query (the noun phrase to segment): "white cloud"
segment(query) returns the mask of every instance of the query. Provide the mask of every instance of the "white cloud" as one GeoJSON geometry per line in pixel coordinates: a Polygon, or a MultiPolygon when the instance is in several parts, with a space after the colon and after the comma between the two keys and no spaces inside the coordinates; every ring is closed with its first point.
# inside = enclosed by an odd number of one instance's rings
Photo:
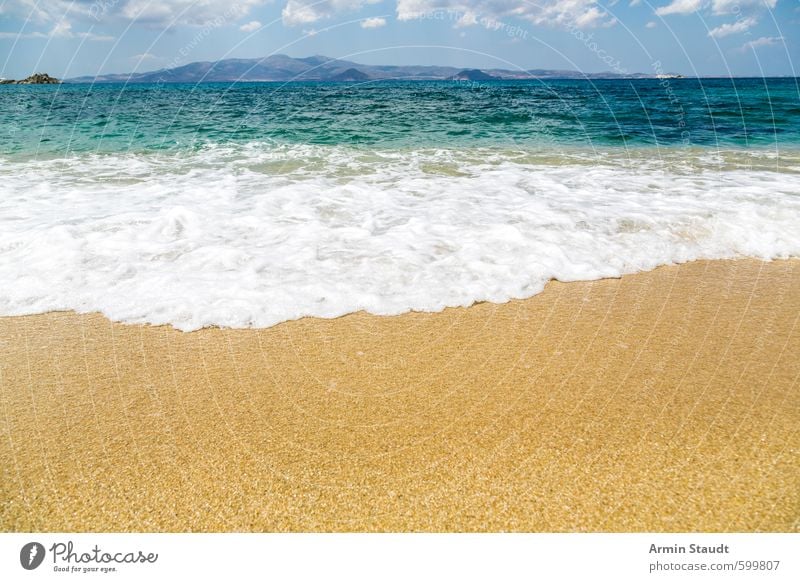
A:
{"type": "Polygon", "coordinates": [[[378,28],[385,26],[387,22],[385,18],[377,17],[372,18],[368,18],[361,21],[360,26],[365,29],[378,28]]]}
{"type": "MultiPolygon", "coordinates": [[[[674,0],[669,4],[656,9],[656,14],[661,16],[673,14],[689,14],[700,10],[709,7],[714,15],[723,15],[749,13],[755,12],[765,9],[774,9],[778,0],[674,0]]],[[[638,3],[639,0],[633,0],[638,3]]]]}
{"type": "Polygon", "coordinates": [[[629,7],[635,7],[641,4],[641,0],[631,0],[629,4],[629,7]]]}
{"type": "Polygon", "coordinates": [[[48,34],[40,32],[21,33],[2,31],[4,32],[0,32],[0,39],[27,39],[44,38],[48,38],[48,34]]]}
{"type": "Polygon", "coordinates": [[[178,25],[205,25],[213,23],[220,25],[226,22],[233,22],[247,15],[253,7],[263,4],[270,0],[79,0],[5,0],[2,8],[5,13],[14,14],[38,23],[58,22],[65,19],[97,23],[115,21],[132,21],[144,23],[152,26],[167,27],[178,25]]]}
{"type": "Polygon", "coordinates": [[[613,25],[617,21],[594,0],[541,0],[521,2],[517,0],[397,0],[397,14],[398,20],[406,21],[428,19],[438,19],[454,18],[463,26],[472,19],[476,23],[488,20],[522,19],[538,25],[546,25],[584,28],[598,26],[613,25]]]}
{"type": "Polygon", "coordinates": [[[458,19],[455,24],[455,28],[464,28],[478,24],[478,18],[475,12],[471,11],[465,11],[458,19]]]}
{"type": "Polygon", "coordinates": [[[777,37],[761,37],[752,41],[747,42],[740,47],[740,51],[746,51],[749,49],[755,49],[760,47],[771,46],[779,43],[784,41],[782,35],[777,37]]]}
{"type": "Polygon", "coordinates": [[[712,12],[716,15],[739,14],[746,11],[754,11],[762,9],[774,9],[778,0],[711,0],[712,12]]]}
{"type": "MultiPolygon", "coordinates": [[[[254,8],[272,0],[1,0],[3,13],[12,13],[39,23],[57,22],[63,18],[97,24],[115,21],[137,22],[156,27],[164,28],[181,25],[192,25],[196,26],[234,24],[248,16],[254,8]]],[[[617,21],[595,0],[396,0],[396,9],[399,20],[414,20],[436,11],[459,14],[454,20],[463,19],[460,26],[479,24],[485,19],[501,20],[520,19],[539,25],[554,25],[570,27],[590,27],[611,25],[617,21]]],[[[309,24],[343,13],[352,12],[383,0],[285,0],[282,16],[283,23],[290,26],[309,24]]],[[[735,2],[753,3],[759,1],[772,2],[776,0],[712,0],[721,4],[735,2]]],[[[633,6],[642,0],[630,0],[633,6]]]]}
{"type": "Polygon", "coordinates": [[[757,19],[753,17],[749,17],[732,23],[727,23],[717,27],[709,31],[708,36],[715,38],[720,38],[734,34],[737,34],[748,30],[757,23],[757,19]]]}
{"type": "Polygon", "coordinates": [[[253,7],[263,4],[265,0],[171,0],[167,1],[143,0],[120,0],[120,15],[126,19],[162,27],[166,27],[180,24],[202,26],[213,24],[219,26],[228,23],[232,23],[248,14],[253,7]]]}
{"type": "Polygon", "coordinates": [[[73,34],[71,28],[71,23],[65,20],[61,20],[55,24],[53,28],[50,33],[50,36],[57,37],[66,38],[70,38],[73,34]]]}
{"type": "Polygon", "coordinates": [[[161,58],[151,53],[145,52],[145,53],[134,55],[129,59],[139,61],[150,60],[160,60],[161,58]]]}
{"type": "Polygon", "coordinates": [[[282,12],[282,20],[285,25],[290,26],[312,23],[322,19],[329,18],[338,13],[358,10],[368,4],[374,4],[382,0],[288,0],[282,12]]]}
{"type": "Polygon", "coordinates": [[[110,41],[114,40],[114,37],[106,35],[100,35],[89,32],[73,32],[72,29],[71,23],[65,20],[61,20],[55,24],[49,36],[56,38],[65,38],[69,39],[78,38],[93,41],[110,41]]]}
{"type": "Polygon", "coordinates": [[[656,15],[663,16],[673,14],[690,14],[700,9],[704,5],[704,0],[673,0],[669,5],[663,6],[656,9],[656,15]]]}
{"type": "Polygon", "coordinates": [[[17,33],[13,32],[0,32],[0,39],[81,39],[89,41],[112,41],[116,39],[112,36],[96,34],[91,32],[77,32],[72,30],[72,26],[70,22],[65,20],[59,20],[48,33],[40,32],[17,33]]]}
{"type": "Polygon", "coordinates": [[[653,21],[650,21],[645,24],[646,28],[651,29],[655,28],[657,27],[657,23],[653,21]]]}
{"type": "Polygon", "coordinates": [[[248,33],[256,31],[262,27],[262,22],[255,20],[253,20],[239,27],[240,30],[248,33]]]}
{"type": "MultiPolygon", "coordinates": [[[[562,15],[568,20],[574,17],[574,24],[581,28],[597,26],[605,24],[614,24],[617,19],[606,20],[607,13],[596,6],[593,6],[587,10],[578,10],[573,16],[568,13],[562,15]]],[[[559,24],[563,22],[555,22],[559,24]]],[[[567,24],[573,24],[568,22],[567,24]]]]}

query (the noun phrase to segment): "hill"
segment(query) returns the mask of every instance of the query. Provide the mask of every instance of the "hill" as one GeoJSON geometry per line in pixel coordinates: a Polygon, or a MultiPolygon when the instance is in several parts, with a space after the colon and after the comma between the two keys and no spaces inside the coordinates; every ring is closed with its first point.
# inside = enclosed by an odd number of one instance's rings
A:
{"type": "Polygon", "coordinates": [[[245,82],[334,81],[407,80],[479,80],[484,81],[517,79],[650,78],[655,76],[642,74],[622,75],[611,73],[601,73],[585,74],[578,71],[520,70],[516,71],[500,69],[461,69],[445,66],[366,65],[319,55],[302,58],[296,58],[281,54],[261,58],[247,59],[228,59],[212,62],[195,62],[180,66],[141,73],[113,74],[72,78],[66,81],[74,83],[109,82],[160,83],[245,82]]]}

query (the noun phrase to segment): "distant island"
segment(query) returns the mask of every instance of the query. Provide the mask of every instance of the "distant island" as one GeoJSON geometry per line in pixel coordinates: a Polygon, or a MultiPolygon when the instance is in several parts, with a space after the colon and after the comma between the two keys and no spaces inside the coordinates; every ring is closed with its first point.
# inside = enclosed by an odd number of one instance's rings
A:
{"type": "Polygon", "coordinates": [[[371,78],[365,73],[354,68],[350,68],[346,70],[333,76],[328,80],[335,81],[366,81],[371,78]]]}
{"type": "MultiPolygon", "coordinates": [[[[280,54],[262,58],[244,59],[228,59],[212,62],[195,62],[180,66],[141,73],[128,73],[78,77],[64,80],[71,83],[187,83],[220,82],[287,82],[291,81],[362,82],[385,80],[438,80],[483,81],[534,79],[655,79],[658,75],[641,73],[621,74],[612,72],[588,73],[572,70],[552,70],[538,69],[524,70],[488,69],[464,69],[446,66],[384,65],[369,65],[317,55],[312,57],[296,58],[280,54]]],[[[680,75],[670,75],[671,79],[680,75]]]]}
{"type": "Polygon", "coordinates": [[[481,70],[477,69],[471,69],[469,70],[463,70],[450,78],[450,80],[477,81],[499,80],[501,78],[490,74],[488,74],[481,70]]]}
{"type": "Polygon", "coordinates": [[[22,80],[0,79],[0,84],[60,84],[61,81],[44,73],[37,73],[22,80]]]}

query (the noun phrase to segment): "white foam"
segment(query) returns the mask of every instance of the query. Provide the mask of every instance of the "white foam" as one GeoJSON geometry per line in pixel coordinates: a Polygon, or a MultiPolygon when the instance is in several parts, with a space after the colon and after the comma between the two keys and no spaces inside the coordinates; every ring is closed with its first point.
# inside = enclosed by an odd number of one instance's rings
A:
{"type": "Polygon", "coordinates": [[[206,326],[263,327],[304,316],[333,317],[360,310],[378,314],[397,314],[411,310],[432,311],[484,301],[500,302],[538,294],[550,278],[568,281],[610,277],[701,258],[800,256],[800,175],[795,161],[776,172],[774,156],[735,154],[735,164],[703,159],[704,153],[679,152],[660,157],[582,152],[557,160],[546,154],[497,150],[365,152],[338,147],[280,147],[252,144],[235,148],[208,148],[183,156],[129,155],[80,157],[62,160],[2,161],[0,169],[0,315],[19,315],[55,310],[98,311],[117,321],[169,324],[186,331],[206,326]]]}

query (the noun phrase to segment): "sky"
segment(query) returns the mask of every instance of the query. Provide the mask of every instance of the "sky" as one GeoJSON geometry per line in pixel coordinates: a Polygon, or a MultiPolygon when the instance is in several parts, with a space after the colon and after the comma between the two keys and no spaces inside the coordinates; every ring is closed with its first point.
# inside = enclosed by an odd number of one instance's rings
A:
{"type": "Polygon", "coordinates": [[[686,75],[795,76],[800,68],[800,0],[545,0],[7,0],[0,0],[0,77],[21,79],[35,72],[45,72],[60,78],[158,69],[202,61],[286,54],[295,57],[322,55],[369,64],[403,64],[448,65],[467,68],[552,69],[626,73],[678,73],[686,75]]]}

